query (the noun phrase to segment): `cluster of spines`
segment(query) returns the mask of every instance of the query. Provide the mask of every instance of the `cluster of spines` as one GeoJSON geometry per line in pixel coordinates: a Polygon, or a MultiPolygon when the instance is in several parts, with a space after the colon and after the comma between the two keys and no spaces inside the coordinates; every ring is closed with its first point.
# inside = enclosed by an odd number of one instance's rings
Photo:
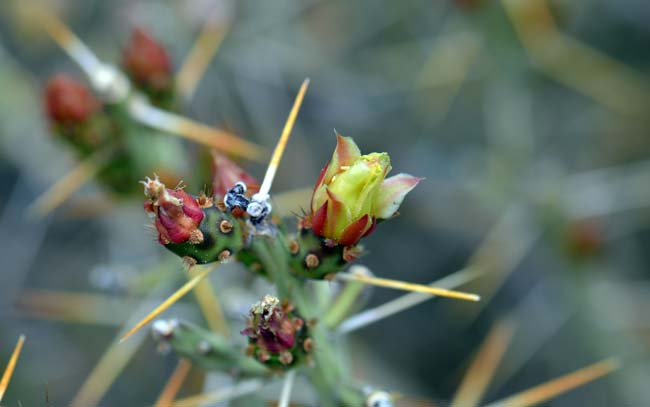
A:
{"type": "MultiPolygon", "coordinates": [[[[142,127],[135,125],[123,103],[109,103],[99,99],[86,85],[66,74],[58,74],[51,78],[46,87],[45,96],[45,109],[51,124],[52,133],[70,145],[82,159],[91,158],[96,154],[110,152],[110,160],[102,165],[97,177],[116,194],[133,194],[137,189],[137,181],[143,171],[157,170],[163,176],[167,175],[160,167],[161,158],[156,156],[155,147],[158,134],[142,127]]],[[[130,41],[123,51],[122,67],[137,90],[142,91],[152,105],[168,107],[174,106],[173,80],[167,51],[144,30],[135,27],[130,41]]],[[[169,182],[177,177],[165,177],[169,182]]]]}

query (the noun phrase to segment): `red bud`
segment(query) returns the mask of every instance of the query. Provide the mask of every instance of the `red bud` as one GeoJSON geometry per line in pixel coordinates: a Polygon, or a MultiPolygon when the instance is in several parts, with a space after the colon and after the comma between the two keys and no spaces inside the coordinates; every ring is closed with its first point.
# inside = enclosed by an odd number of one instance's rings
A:
{"type": "Polygon", "coordinates": [[[166,50],[146,31],[140,28],[135,28],[132,33],[130,40],[123,52],[123,65],[125,70],[132,79],[156,90],[162,90],[168,87],[171,81],[172,70],[169,56],[166,50]]]}
{"type": "Polygon", "coordinates": [[[58,74],[50,79],[46,87],[45,96],[45,100],[46,110],[50,120],[58,124],[73,124],[82,123],[100,108],[100,103],[92,94],[86,86],[67,75],[63,74],[58,74]]]}
{"type": "Polygon", "coordinates": [[[200,243],[203,239],[202,232],[198,229],[204,215],[196,199],[181,189],[173,190],[167,188],[156,178],[152,180],[148,178],[143,182],[145,190],[145,195],[149,198],[144,204],[145,211],[155,218],[155,227],[159,234],[159,242],[164,245],[171,243],[179,244],[189,241],[193,243],[200,243]]]}
{"type": "Polygon", "coordinates": [[[243,182],[246,184],[248,193],[255,193],[259,188],[259,184],[257,180],[222,153],[212,149],[213,167],[213,179],[212,181],[213,195],[219,198],[224,197],[229,190],[234,187],[237,182],[243,182]]]}

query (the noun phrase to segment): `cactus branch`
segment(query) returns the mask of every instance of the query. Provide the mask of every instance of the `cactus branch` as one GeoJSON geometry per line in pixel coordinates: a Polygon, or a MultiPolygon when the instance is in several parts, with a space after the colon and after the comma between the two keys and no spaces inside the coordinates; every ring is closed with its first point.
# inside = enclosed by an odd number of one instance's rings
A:
{"type": "Polygon", "coordinates": [[[129,112],[133,118],[146,125],[171,134],[180,136],[205,145],[249,159],[258,160],[264,155],[264,150],[258,146],[233,135],[226,131],[212,128],[189,119],[157,108],[148,103],[143,96],[133,93],[128,78],[120,71],[111,65],[101,62],[95,55],[63,22],[47,11],[39,9],[38,14],[43,23],[43,27],[48,33],[69,55],[85,72],[93,86],[108,102],[115,103],[127,102],[129,112]]]}
{"type": "MultiPolygon", "coordinates": [[[[349,387],[349,381],[343,368],[340,354],[335,350],[323,323],[316,323],[310,329],[314,350],[313,354],[314,364],[308,373],[318,393],[322,404],[326,406],[351,405],[362,405],[363,395],[357,390],[349,387]]],[[[305,286],[305,281],[297,279],[291,272],[287,258],[289,255],[284,244],[278,239],[274,239],[267,236],[259,236],[253,240],[251,249],[257,256],[271,279],[275,283],[278,294],[281,298],[289,300],[303,317],[308,320],[318,317],[320,312],[313,303],[305,286]]]]}
{"type": "Polygon", "coordinates": [[[171,347],[179,356],[187,358],[196,365],[209,370],[216,370],[232,374],[238,377],[269,377],[271,372],[266,366],[253,359],[246,356],[244,350],[234,344],[226,337],[186,322],[181,322],[174,320],[156,320],[152,327],[154,338],[159,341],[160,348],[171,347]]]}

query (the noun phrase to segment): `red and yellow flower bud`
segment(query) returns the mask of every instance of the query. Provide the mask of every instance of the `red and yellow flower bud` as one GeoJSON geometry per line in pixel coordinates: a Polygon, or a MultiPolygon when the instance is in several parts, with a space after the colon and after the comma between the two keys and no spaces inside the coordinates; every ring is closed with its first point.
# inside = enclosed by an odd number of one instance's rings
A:
{"type": "Polygon", "coordinates": [[[259,184],[257,180],[231,160],[224,154],[216,150],[212,150],[212,162],[213,176],[212,183],[213,195],[219,199],[223,198],[229,190],[235,186],[239,182],[243,182],[247,187],[247,193],[253,195],[259,188],[259,184]]]}
{"type": "Polygon", "coordinates": [[[171,86],[172,78],[172,69],[170,59],[166,50],[146,31],[140,28],[135,28],[128,43],[123,52],[123,66],[128,75],[135,81],[156,91],[164,90],[171,86]]]}
{"type": "Polygon", "coordinates": [[[67,75],[59,74],[49,80],[45,92],[45,105],[47,114],[50,120],[54,123],[62,125],[70,125],[82,123],[89,119],[94,113],[98,111],[101,105],[86,86],[67,75]]]}
{"type": "Polygon", "coordinates": [[[147,178],[144,182],[144,192],[147,199],[144,205],[145,211],[155,219],[155,227],[158,233],[159,242],[164,245],[171,243],[178,244],[186,242],[199,243],[203,241],[203,235],[199,228],[200,223],[204,219],[204,214],[197,200],[181,189],[172,190],[168,188],[157,178],[153,179],[147,178]]]}
{"type": "Polygon", "coordinates": [[[268,365],[285,367],[291,365],[302,355],[310,351],[310,341],[306,337],[306,327],[303,319],[294,315],[291,307],[287,304],[281,304],[278,298],[268,295],[251,307],[246,323],[246,329],[240,332],[249,338],[249,352],[260,361],[268,365]],[[307,340],[307,346],[304,345],[307,340]]]}
{"type": "Polygon", "coordinates": [[[374,153],[363,155],[352,139],[337,135],[337,145],[331,160],[322,171],[314,188],[311,203],[311,225],[314,232],[318,235],[345,246],[355,245],[360,239],[373,231],[377,220],[390,218],[396,213],[406,195],[422,180],[403,173],[386,179],[387,173],[391,170],[390,159],[387,153],[374,153]]]}

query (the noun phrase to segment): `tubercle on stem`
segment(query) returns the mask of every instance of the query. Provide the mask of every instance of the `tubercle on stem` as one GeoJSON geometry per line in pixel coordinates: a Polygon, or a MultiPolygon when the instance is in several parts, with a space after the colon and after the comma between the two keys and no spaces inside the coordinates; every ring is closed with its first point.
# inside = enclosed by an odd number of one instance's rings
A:
{"type": "Polygon", "coordinates": [[[315,235],[312,230],[302,228],[295,235],[283,236],[285,240],[284,245],[290,253],[289,262],[291,270],[295,275],[303,278],[318,279],[328,279],[361,255],[363,249],[359,246],[346,247],[341,245],[330,245],[327,240],[321,238],[315,235]]]}

